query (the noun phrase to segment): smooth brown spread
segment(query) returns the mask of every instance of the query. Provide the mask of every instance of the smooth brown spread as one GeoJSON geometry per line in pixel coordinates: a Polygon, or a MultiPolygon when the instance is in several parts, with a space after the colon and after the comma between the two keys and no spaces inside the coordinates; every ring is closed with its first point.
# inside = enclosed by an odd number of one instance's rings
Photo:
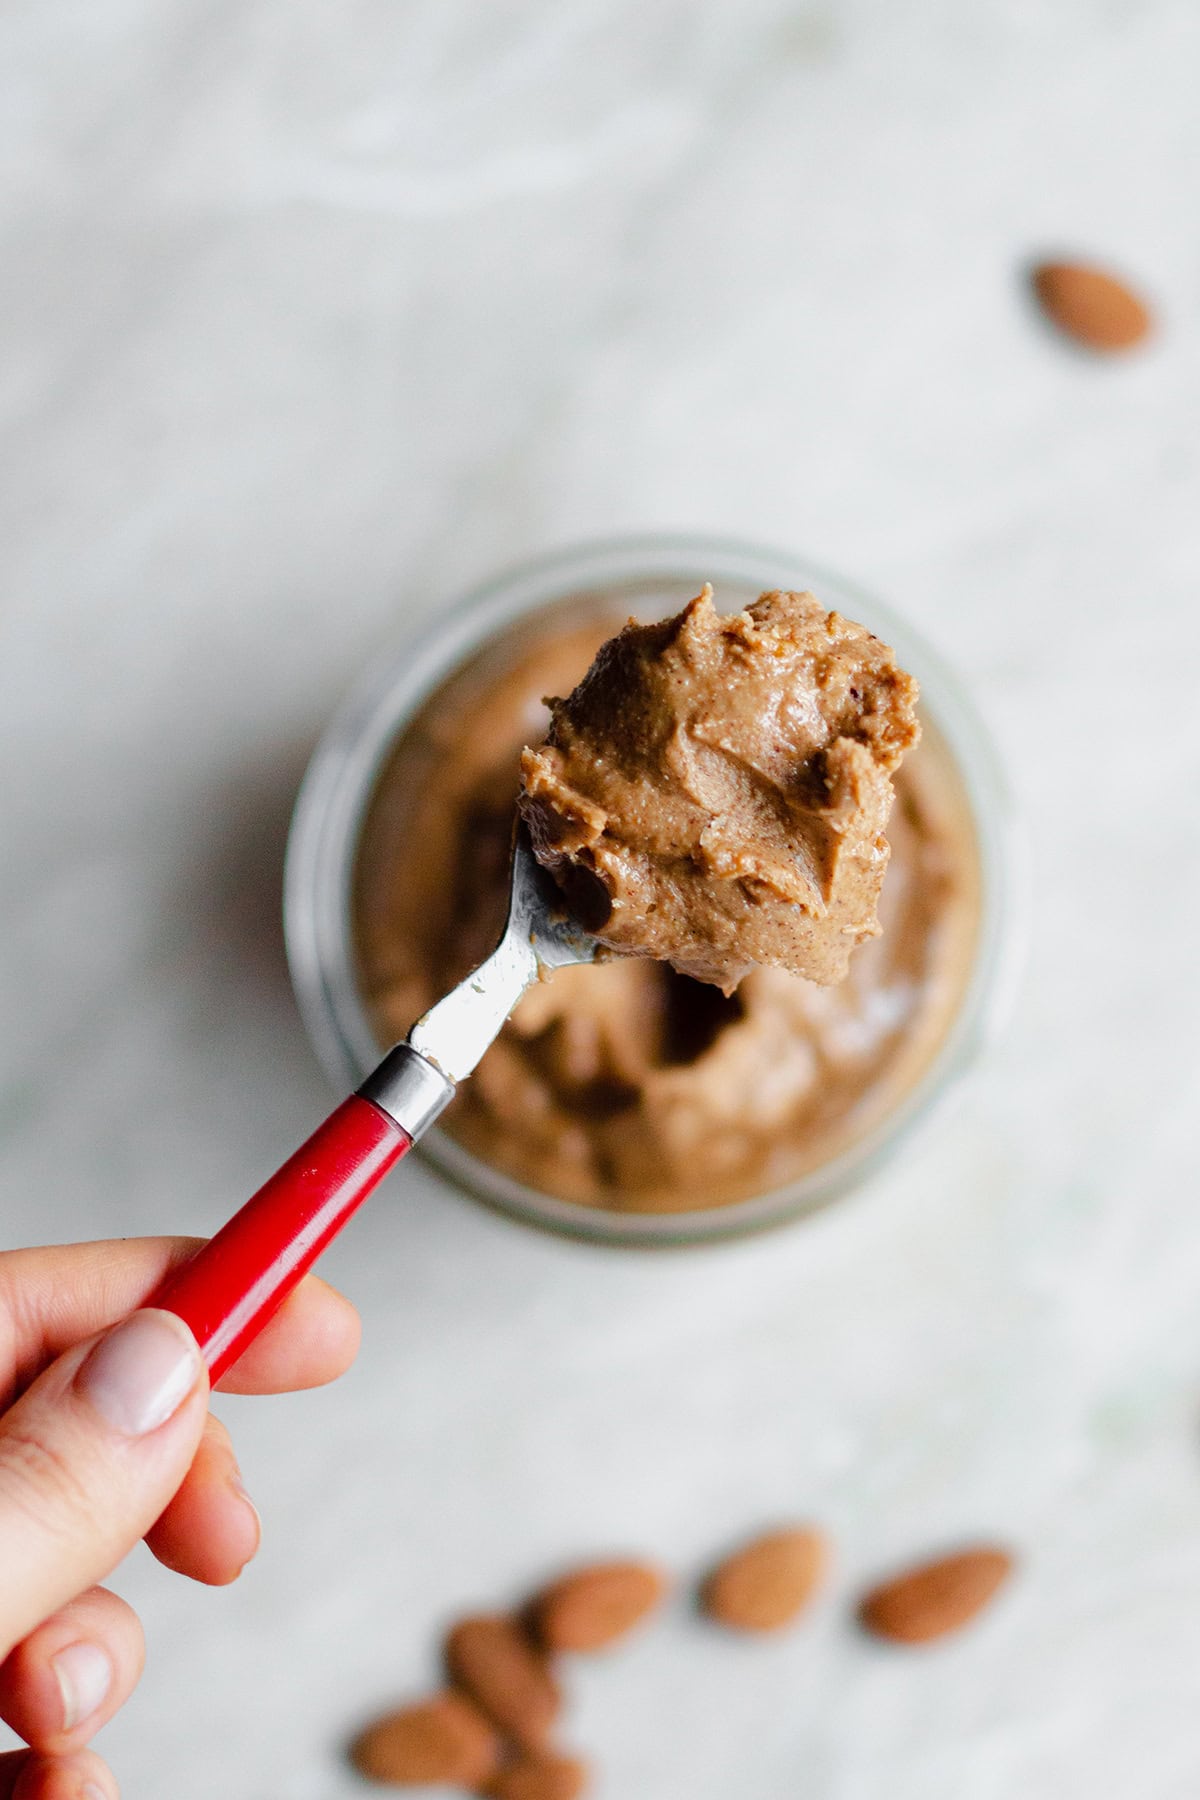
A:
{"type": "MultiPolygon", "coordinates": [[[[634,1211],[673,1211],[733,1202],[784,1184],[828,1162],[892,1112],[927,1068],[958,1008],[973,959],[978,897],[978,855],[968,803],[951,756],[927,719],[923,739],[894,777],[896,801],[887,827],[892,856],[877,907],[882,933],[856,949],[845,980],[825,987],[778,968],[753,968],[730,997],[653,960],[622,956],[598,965],[562,969],[530,990],[445,1117],[443,1127],[478,1156],[539,1190],[582,1204],[634,1211]]],[[[360,985],[382,1047],[405,1033],[416,1017],[481,960],[496,943],[504,915],[511,824],[522,748],[543,741],[549,720],[542,695],[569,693],[624,616],[615,603],[596,597],[518,624],[474,656],[432,696],[403,735],[380,777],[363,827],[355,879],[354,918],[360,985]]]]}
{"type": "Polygon", "coordinates": [[[630,623],[606,643],[569,698],[550,700],[551,726],[545,745],[523,752],[521,806],[539,860],[556,876],[580,922],[612,950],[654,958],[730,994],[753,966],[778,967],[828,986],[845,978],[855,946],[879,933],[876,908],[889,854],[884,832],[893,801],[892,775],[918,736],[915,684],[876,637],[804,593],[770,592],[739,613],[721,616],[708,586],[679,615],[651,624],[630,623]]]}

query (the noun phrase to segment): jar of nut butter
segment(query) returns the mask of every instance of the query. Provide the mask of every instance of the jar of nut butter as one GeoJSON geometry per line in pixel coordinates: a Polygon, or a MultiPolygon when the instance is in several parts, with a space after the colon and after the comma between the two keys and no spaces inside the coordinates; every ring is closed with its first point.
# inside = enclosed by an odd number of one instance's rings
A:
{"type": "Polygon", "coordinates": [[[671,1245],[717,1238],[805,1215],[860,1184],[935,1114],[999,1021],[1014,969],[1021,891],[1019,841],[1007,792],[985,729],[956,679],[903,620],[841,579],[786,553],[698,537],[652,537],[580,547],[505,575],[429,620],[338,711],[315,753],[297,803],[286,865],[285,926],[296,995],[319,1057],[338,1086],[357,1085],[390,1043],[493,948],[502,927],[520,753],[545,735],[548,699],[571,691],[601,644],[627,621],[665,618],[711,582],[720,611],[738,611],[767,589],[802,589],[884,639],[920,685],[921,740],[897,771],[877,936],[855,949],[845,980],[824,987],[778,968],[753,968],[730,995],[657,962],[627,956],[560,970],[530,990],[422,1149],[442,1171],[477,1196],[526,1221],[596,1239],[671,1245]]]}

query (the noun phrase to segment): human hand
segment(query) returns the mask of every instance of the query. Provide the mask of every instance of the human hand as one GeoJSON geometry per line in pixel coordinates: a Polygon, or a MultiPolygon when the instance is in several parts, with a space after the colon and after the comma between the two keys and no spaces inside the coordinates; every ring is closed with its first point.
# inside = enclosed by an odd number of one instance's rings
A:
{"type": "MultiPolygon", "coordinates": [[[[116,1800],[116,1783],[104,1762],[84,1746],[129,1696],[144,1666],[144,1641],[137,1615],[119,1598],[98,1585],[141,1537],[166,1567],[216,1586],[234,1580],[259,1547],[259,1517],[245,1493],[227,1430],[208,1410],[208,1377],[190,1331],[172,1313],[134,1310],[199,1246],[198,1240],[162,1237],[0,1253],[0,1715],[32,1749],[0,1755],[0,1800],[116,1800]]],[[[352,1305],[321,1281],[309,1275],[219,1385],[222,1391],[269,1394],[320,1385],[342,1373],[356,1354],[360,1327],[352,1305]]]]}

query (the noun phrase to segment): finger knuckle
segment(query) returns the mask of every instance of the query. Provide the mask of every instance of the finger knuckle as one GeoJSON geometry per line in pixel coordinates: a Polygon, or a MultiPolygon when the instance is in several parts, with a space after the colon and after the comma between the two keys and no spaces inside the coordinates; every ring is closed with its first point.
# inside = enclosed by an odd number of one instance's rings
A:
{"type": "Polygon", "coordinates": [[[0,1445],[0,1499],[23,1514],[43,1532],[66,1538],[76,1534],[80,1519],[91,1514],[91,1500],[86,1479],[62,1448],[25,1428],[20,1421],[10,1420],[0,1445]]]}

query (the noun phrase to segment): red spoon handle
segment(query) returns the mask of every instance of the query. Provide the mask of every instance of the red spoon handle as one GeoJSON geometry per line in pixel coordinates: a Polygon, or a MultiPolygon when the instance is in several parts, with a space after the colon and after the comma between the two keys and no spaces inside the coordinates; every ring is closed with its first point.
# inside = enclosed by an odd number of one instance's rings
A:
{"type": "Polygon", "coordinates": [[[412,1139],[387,1113],[367,1099],[355,1094],[344,1102],[198,1253],[147,1303],[174,1312],[188,1324],[197,1339],[215,1385],[384,1176],[411,1146],[412,1139]]]}

